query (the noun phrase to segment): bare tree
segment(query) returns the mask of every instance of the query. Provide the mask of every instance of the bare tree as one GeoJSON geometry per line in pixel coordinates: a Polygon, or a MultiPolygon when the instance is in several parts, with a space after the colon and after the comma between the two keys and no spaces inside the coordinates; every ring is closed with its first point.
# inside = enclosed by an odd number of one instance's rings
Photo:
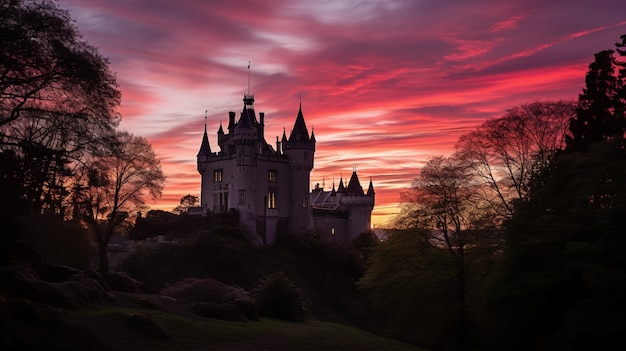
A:
{"type": "Polygon", "coordinates": [[[106,154],[93,160],[84,169],[76,183],[82,185],[82,194],[76,202],[81,204],[81,208],[77,210],[94,231],[99,247],[100,271],[105,274],[109,269],[108,256],[108,245],[117,228],[127,219],[129,213],[142,208],[145,204],[146,198],[159,198],[165,182],[165,177],[161,170],[160,163],[147,139],[125,132],[116,132],[116,138],[111,143],[110,148],[106,154]]]}
{"type": "Polygon", "coordinates": [[[414,207],[417,225],[428,235],[428,240],[431,244],[444,249],[448,251],[455,264],[459,307],[459,318],[458,341],[459,345],[463,345],[466,325],[466,272],[467,264],[465,254],[466,250],[471,243],[470,230],[474,221],[477,217],[476,208],[473,202],[472,177],[469,166],[455,158],[435,157],[430,159],[422,169],[418,178],[414,180],[409,191],[414,207]]]}
{"type": "Polygon", "coordinates": [[[569,121],[575,114],[576,104],[571,101],[557,101],[555,102],[536,102],[512,108],[501,118],[487,120],[475,130],[460,137],[456,147],[455,157],[469,163],[473,176],[485,186],[477,186],[475,196],[480,197],[500,219],[510,218],[514,212],[511,200],[522,199],[528,194],[528,183],[531,177],[547,166],[555,152],[563,148],[569,121]]]}

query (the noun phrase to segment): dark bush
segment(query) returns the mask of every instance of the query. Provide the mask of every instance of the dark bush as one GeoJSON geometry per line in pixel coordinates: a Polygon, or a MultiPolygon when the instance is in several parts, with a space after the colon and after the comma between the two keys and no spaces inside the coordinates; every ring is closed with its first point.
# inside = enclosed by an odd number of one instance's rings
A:
{"type": "Polygon", "coordinates": [[[252,292],[256,299],[256,307],[259,315],[283,320],[294,321],[299,321],[304,320],[306,309],[306,305],[299,287],[282,272],[276,272],[261,281],[258,287],[252,292]]]}
{"type": "Polygon", "coordinates": [[[88,231],[76,223],[65,222],[58,218],[47,216],[40,216],[39,215],[22,218],[23,230],[20,239],[31,245],[37,254],[39,254],[44,262],[54,265],[61,265],[84,269],[88,267],[90,254],[93,250],[88,231]]]}

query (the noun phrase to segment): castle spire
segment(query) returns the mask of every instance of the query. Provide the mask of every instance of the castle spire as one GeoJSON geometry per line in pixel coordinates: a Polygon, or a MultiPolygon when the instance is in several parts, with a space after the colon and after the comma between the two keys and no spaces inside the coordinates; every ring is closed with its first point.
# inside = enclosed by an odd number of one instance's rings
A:
{"type": "Polygon", "coordinates": [[[375,194],[372,180],[372,177],[370,177],[369,187],[368,188],[367,195],[370,196],[368,195],[373,195],[375,194]]]}
{"type": "Polygon", "coordinates": [[[211,151],[208,139],[207,128],[207,120],[208,116],[207,115],[208,111],[205,110],[205,113],[204,132],[202,140],[200,149],[197,155],[198,156],[207,156],[211,154],[211,151]]]}

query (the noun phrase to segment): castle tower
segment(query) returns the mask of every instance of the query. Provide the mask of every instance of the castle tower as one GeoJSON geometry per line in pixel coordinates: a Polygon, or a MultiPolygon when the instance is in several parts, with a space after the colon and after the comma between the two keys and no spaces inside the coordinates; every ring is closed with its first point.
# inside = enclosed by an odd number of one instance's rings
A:
{"type": "Polygon", "coordinates": [[[300,105],[294,126],[288,139],[283,134],[283,152],[290,159],[291,175],[290,187],[291,191],[290,197],[291,211],[288,227],[290,233],[301,235],[312,231],[313,225],[310,204],[310,173],[314,166],[314,157],[316,141],[313,132],[310,137],[308,132],[302,111],[302,105],[300,105]]]}
{"type": "Polygon", "coordinates": [[[244,107],[234,131],[236,155],[236,172],[235,177],[236,181],[234,185],[237,192],[237,209],[239,212],[239,220],[245,231],[253,238],[257,236],[256,225],[257,206],[264,206],[264,204],[257,199],[257,184],[256,142],[258,138],[257,128],[253,125],[254,115],[253,105],[254,99],[252,95],[244,95],[244,107]]]}
{"type": "MultiPolygon", "coordinates": [[[[205,111],[205,115],[204,132],[201,144],[199,151],[197,155],[197,167],[198,171],[201,175],[201,189],[203,189],[208,185],[208,181],[205,177],[205,173],[207,169],[207,161],[211,154],[207,131],[207,111],[205,111]]],[[[201,191],[201,197],[200,202],[201,206],[208,201],[203,197],[208,195],[208,192],[201,191]]]]}
{"type": "Polygon", "coordinates": [[[334,240],[352,240],[361,233],[369,229],[374,201],[374,192],[371,179],[366,195],[356,175],[356,168],[348,183],[341,178],[337,190],[326,191],[318,186],[311,193],[310,186],[310,174],[314,166],[314,156],[316,149],[316,140],[314,130],[309,134],[303,114],[301,102],[292,130],[287,134],[285,128],[281,137],[276,136],[276,149],[266,142],[264,134],[265,113],[259,113],[258,120],[254,108],[254,96],[249,91],[244,94],[243,107],[238,120],[235,112],[228,112],[228,125],[220,123],[216,138],[219,149],[216,153],[211,150],[207,133],[206,112],[203,137],[197,157],[197,168],[201,176],[201,210],[197,214],[237,216],[239,223],[251,242],[258,244],[274,242],[279,235],[303,235],[315,233],[323,233],[334,240]]]}

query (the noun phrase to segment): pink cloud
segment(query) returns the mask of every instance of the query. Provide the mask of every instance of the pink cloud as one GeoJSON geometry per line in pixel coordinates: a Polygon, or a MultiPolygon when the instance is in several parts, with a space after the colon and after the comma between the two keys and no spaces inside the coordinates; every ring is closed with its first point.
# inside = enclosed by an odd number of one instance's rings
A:
{"type": "Polygon", "coordinates": [[[208,110],[207,127],[212,150],[217,151],[215,133],[221,121],[227,121],[229,111],[240,111],[248,80],[247,63],[252,60],[251,89],[255,94],[257,112],[266,112],[266,140],[273,145],[276,137],[291,130],[301,99],[308,130],[314,129],[318,144],[312,183],[324,181],[327,187],[342,174],[348,178],[355,163],[362,182],[373,178],[378,197],[373,220],[382,225],[397,208],[400,191],[408,186],[430,156],[451,153],[458,136],[489,118],[502,115],[506,109],[523,103],[548,99],[575,99],[584,83],[584,75],[595,52],[612,47],[626,29],[621,0],[528,2],[476,1],[470,5],[459,1],[362,1],[347,7],[344,1],[238,1],[92,0],[60,0],[60,6],[69,9],[84,37],[111,60],[111,69],[117,73],[122,91],[122,127],[150,139],[168,178],[163,198],[151,206],[171,210],[186,193],[198,194],[200,178],[194,165],[204,126],[204,111],[208,110]]]}

